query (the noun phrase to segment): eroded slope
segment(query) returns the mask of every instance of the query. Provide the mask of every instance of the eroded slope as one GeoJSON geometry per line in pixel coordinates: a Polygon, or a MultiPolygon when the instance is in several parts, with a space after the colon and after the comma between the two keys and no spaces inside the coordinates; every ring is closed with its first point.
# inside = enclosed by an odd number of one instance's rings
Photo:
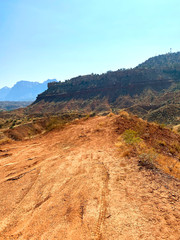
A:
{"type": "Polygon", "coordinates": [[[72,125],[66,127],[62,130],[51,132],[43,136],[30,140],[12,143],[1,147],[0,158],[0,239],[35,239],[49,240],[54,239],[82,240],[141,239],[167,239],[178,240],[180,234],[179,230],[180,218],[179,189],[179,181],[174,178],[160,172],[154,172],[144,169],[140,170],[136,158],[129,159],[121,157],[121,152],[115,145],[121,129],[125,127],[120,116],[107,116],[105,117],[96,117],[91,119],[75,121],[72,125]]]}

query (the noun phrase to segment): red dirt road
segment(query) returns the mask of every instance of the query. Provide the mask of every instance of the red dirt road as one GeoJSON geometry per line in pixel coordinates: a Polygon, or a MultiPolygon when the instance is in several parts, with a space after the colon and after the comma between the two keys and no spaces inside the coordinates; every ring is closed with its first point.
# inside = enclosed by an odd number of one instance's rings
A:
{"type": "Polygon", "coordinates": [[[174,240],[179,240],[180,233],[179,228],[180,224],[179,181],[161,174],[154,174],[150,171],[144,170],[140,171],[136,160],[121,158],[115,144],[117,136],[114,130],[113,117],[96,117],[85,121],[77,121],[61,130],[57,130],[33,139],[20,142],[15,142],[1,147],[0,158],[0,239],[43,240],[140,240],[159,240],[163,239],[174,240]]]}

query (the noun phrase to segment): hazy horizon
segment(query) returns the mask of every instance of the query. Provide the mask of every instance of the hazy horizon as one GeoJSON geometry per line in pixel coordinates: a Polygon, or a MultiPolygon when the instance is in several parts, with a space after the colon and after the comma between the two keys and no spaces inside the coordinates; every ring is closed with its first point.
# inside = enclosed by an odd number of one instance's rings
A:
{"type": "Polygon", "coordinates": [[[176,0],[169,1],[141,0],[128,0],[124,1],[112,0],[97,1],[93,0],[87,2],[80,0],[59,1],[57,0],[39,0],[38,2],[34,0],[9,0],[7,1],[0,1],[0,32],[1,36],[0,41],[0,62],[1,66],[0,79],[0,88],[6,86],[11,87],[17,82],[21,80],[43,82],[49,79],[56,79],[62,81],[76,76],[94,73],[99,74],[106,72],[109,70],[115,71],[121,68],[132,68],[151,57],[169,52],[171,47],[173,52],[179,51],[179,42],[180,32],[178,31],[180,21],[179,10],[180,2],[176,0]]]}

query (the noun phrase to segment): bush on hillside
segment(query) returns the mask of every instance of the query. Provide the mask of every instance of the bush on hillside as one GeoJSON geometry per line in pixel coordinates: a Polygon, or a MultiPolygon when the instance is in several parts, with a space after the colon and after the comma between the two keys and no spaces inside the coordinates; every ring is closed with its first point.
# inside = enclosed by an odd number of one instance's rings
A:
{"type": "Polygon", "coordinates": [[[139,142],[143,140],[139,137],[137,132],[131,129],[127,129],[129,130],[125,130],[122,136],[124,141],[125,141],[125,143],[132,145],[139,143],[139,142]]]}

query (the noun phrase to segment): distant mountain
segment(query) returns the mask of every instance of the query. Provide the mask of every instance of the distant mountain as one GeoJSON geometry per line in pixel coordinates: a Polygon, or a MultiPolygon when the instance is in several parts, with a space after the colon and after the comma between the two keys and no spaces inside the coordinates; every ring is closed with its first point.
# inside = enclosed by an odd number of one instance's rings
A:
{"type": "Polygon", "coordinates": [[[9,93],[11,89],[12,88],[4,87],[0,89],[0,101],[3,101],[9,93]]]}
{"type": "Polygon", "coordinates": [[[47,84],[51,82],[57,82],[57,80],[55,79],[48,79],[48,80],[42,83],[37,82],[21,81],[17,82],[12,88],[5,87],[1,89],[0,90],[0,101],[33,101],[36,99],[37,95],[41,93],[47,89],[47,84]]]}

